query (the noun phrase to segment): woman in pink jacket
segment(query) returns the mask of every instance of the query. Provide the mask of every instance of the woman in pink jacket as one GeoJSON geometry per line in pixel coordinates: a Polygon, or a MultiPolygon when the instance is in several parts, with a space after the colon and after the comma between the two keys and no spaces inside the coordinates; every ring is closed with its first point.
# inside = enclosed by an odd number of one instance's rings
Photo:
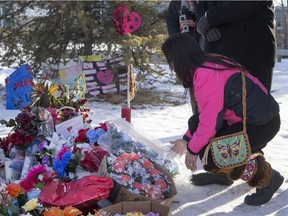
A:
{"type": "Polygon", "coordinates": [[[208,144],[210,139],[217,137],[242,131],[243,127],[242,102],[242,80],[240,71],[245,72],[247,98],[246,96],[247,114],[247,132],[252,151],[252,153],[259,153],[255,156],[256,162],[248,177],[243,177],[247,171],[245,165],[231,170],[219,170],[215,165],[209,152],[208,158],[208,164],[203,167],[208,171],[227,174],[230,178],[234,180],[242,178],[251,186],[258,187],[255,193],[246,196],[244,202],[249,205],[261,205],[267,203],[283,182],[284,178],[280,173],[273,169],[269,163],[265,161],[262,150],[267,144],[276,135],[279,130],[280,126],[279,105],[278,104],[264,86],[243,67],[233,60],[224,56],[209,54],[202,50],[192,36],[186,33],[170,36],[163,44],[162,49],[170,66],[176,73],[177,78],[182,82],[187,91],[189,88],[194,94],[198,107],[198,114],[193,115],[188,122],[188,129],[182,139],[179,139],[171,142],[173,145],[172,150],[181,155],[186,152],[185,163],[187,168],[193,171],[197,170],[196,163],[198,157],[202,159],[205,149],[208,144]]]}

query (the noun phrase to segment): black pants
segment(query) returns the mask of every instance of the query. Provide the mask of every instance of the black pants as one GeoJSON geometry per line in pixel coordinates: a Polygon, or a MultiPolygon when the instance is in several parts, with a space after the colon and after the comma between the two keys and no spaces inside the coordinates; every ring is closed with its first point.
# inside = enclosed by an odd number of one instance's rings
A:
{"type": "MultiPolygon", "coordinates": [[[[263,125],[255,125],[247,124],[246,126],[246,130],[249,140],[250,145],[251,147],[252,153],[259,152],[266,146],[269,141],[271,141],[278,132],[280,128],[280,116],[278,113],[274,118],[267,123],[263,125]]],[[[231,126],[229,126],[225,120],[222,126],[218,132],[216,133],[215,137],[218,137],[230,134],[239,132],[243,130],[243,123],[238,123],[231,126]]],[[[199,121],[199,116],[200,115],[196,114],[189,119],[188,124],[190,132],[193,136],[194,133],[197,129],[199,121]]],[[[199,152],[199,156],[201,160],[203,156],[206,146],[199,152]]],[[[208,163],[212,162],[211,154],[209,154],[208,159],[208,163]]]]}

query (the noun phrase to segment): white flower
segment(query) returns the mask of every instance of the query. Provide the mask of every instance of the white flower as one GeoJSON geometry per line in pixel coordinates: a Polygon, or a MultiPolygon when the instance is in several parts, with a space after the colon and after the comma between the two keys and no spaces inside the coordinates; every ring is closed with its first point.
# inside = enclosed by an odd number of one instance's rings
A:
{"type": "Polygon", "coordinates": [[[62,136],[60,135],[59,137],[58,135],[55,131],[52,136],[53,137],[46,137],[46,139],[50,141],[50,144],[49,145],[45,145],[45,149],[46,148],[49,150],[55,149],[60,146],[60,147],[68,141],[62,136]]]}

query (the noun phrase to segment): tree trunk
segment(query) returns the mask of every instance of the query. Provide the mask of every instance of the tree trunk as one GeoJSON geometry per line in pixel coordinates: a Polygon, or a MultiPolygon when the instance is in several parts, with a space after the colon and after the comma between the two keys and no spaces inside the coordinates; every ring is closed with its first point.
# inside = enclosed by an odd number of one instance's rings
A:
{"type": "Polygon", "coordinates": [[[83,55],[86,56],[94,54],[92,52],[92,47],[93,43],[92,40],[88,40],[84,42],[84,51],[83,55]]]}

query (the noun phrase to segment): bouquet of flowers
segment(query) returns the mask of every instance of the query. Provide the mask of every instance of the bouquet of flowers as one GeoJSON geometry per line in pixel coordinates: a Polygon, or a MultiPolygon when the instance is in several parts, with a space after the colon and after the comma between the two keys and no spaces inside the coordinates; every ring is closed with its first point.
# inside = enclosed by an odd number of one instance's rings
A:
{"type": "Polygon", "coordinates": [[[1,141],[2,145],[4,144],[7,146],[3,146],[6,154],[10,153],[11,148],[15,146],[18,149],[26,150],[32,143],[34,137],[37,135],[38,131],[37,125],[41,120],[36,118],[36,116],[29,107],[25,107],[16,117],[15,120],[11,119],[8,121],[2,119],[0,122],[2,125],[6,125],[6,127],[12,127],[11,131],[6,138],[1,141]]]}
{"type": "Polygon", "coordinates": [[[37,188],[42,189],[46,184],[50,182],[56,177],[56,173],[55,172],[51,170],[47,170],[46,166],[42,165],[34,165],[29,171],[24,179],[20,180],[20,185],[27,191],[32,190],[30,189],[37,188]]]}
{"type": "Polygon", "coordinates": [[[53,170],[58,174],[58,178],[64,180],[70,180],[75,178],[76,168],[79,164],[82,156],[80,152],[80,149],[76,148],[75,147],[75,152],[71,151],[67,146],[63,146],[59,151],[56,156],[56,157],[52,166],[53,170]]]}
{"type": "Polygon", "coordinates": [[[18,203],[17,198],[19,197],[20,201],[23,196],[25,197],[25,192],[23,188],[19,185],[15,184],[11,184],[7,185],[5,183],[1,183],[0,181],[0,215],[10,215],[9,212],[14,215],[19,215],[20,210],[18,206],[18,203]]]}
{"type": "Polygon", "coordinates": [[[124,187],[129,191],[136,194],[140,194],[150,198],[159,200],[164,198],[169,194],[170,188],[171,183],[168,181],[168,177],[163,173],[154,167],[153,163],[139,154],[135,153],[127,153],[123,151],[119,151],[118,153],[112,154],[107,155],[107,170],[110,176],[118,183],[124,187]]]}
{"type": "Polygon", "coordinates": [[[163,143],[157,143],[157,140],[153,141],[153,142],[144,137],[131,125],[127,122],[123,120],[117,120],[114,122],[110,121],[106,123],[107,130],[105,134],[104,134],[98,138],[98,144],[105,150],[110,153],[115,153],[121,150],[126,152],[130,152],[141,153],[141,155],[159,164],[167,171],[173,176],[179,173],[180,164],[175,162],[178,162],[174,160],[175,155],[172,154],[168,147],[163,145],[163,143]]]}
{"type": "Polygon", "coordinates": [[[86,84],[86,80],[84,74],[80,73],[78,77],[76,78],[74,87],[71,91],[69,85],[63,85],[53,84],[48,81],[48,77],[43,78],[34,84],[33,91],[34,89],[32,97],[34,101],[31,106],[41,106],[46,108],[51,107],[58,109],[65,106],[69,106],[78,109],[82,110],[86,102],[85,98],[86,84]]]}

